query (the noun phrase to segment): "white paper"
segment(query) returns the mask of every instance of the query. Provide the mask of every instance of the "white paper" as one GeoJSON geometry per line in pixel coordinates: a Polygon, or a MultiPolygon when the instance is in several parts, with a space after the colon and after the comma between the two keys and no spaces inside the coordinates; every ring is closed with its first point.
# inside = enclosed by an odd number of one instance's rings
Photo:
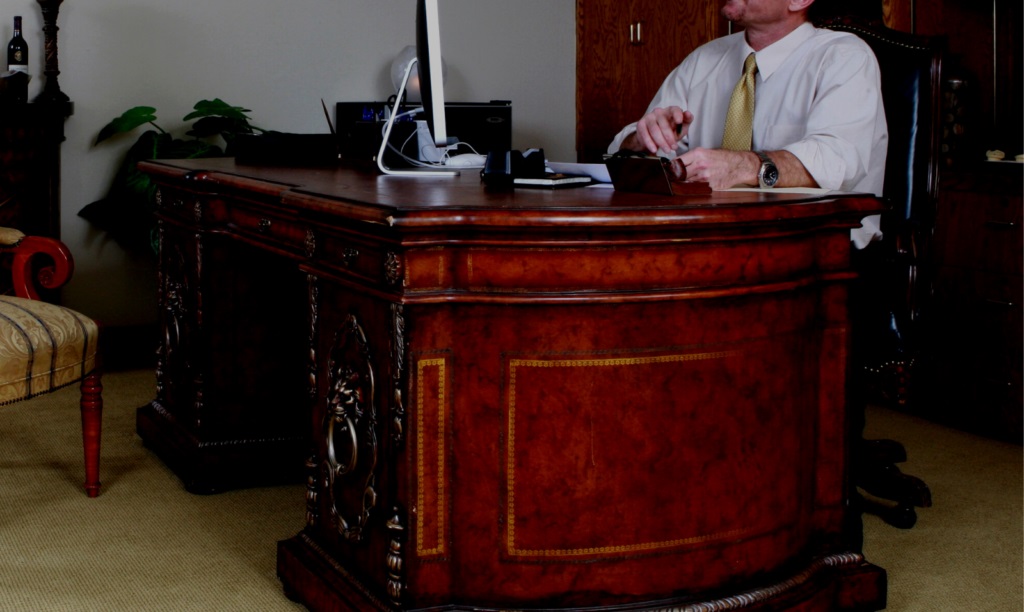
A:
{"type": "Polygon", "coordinates": [[[605,164],[601,163],[592,163],[586,164],[580,163],[554,162],[548,161],[547,166],[552,172],[568,174],[585,175],[590,177],[595,181],[602,183],[611,183],[611,179],[605,164]]]}

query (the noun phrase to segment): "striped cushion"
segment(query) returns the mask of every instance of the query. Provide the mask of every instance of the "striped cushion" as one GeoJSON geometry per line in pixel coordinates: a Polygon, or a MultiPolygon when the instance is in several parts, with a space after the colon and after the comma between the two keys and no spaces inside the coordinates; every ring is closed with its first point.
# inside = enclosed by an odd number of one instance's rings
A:
{"type": "Polygon", "coordinates": [[[0,245],[7,246],[14,246],[21,242],[21,240],[25,238],[25,234],[18,229],[7,227],[0,227],[0,245]]]}
{"type": "Polygon", "coordinates": [[[40,301],[8,296],[0,296],[0,404],[5,404],[41,394],[78,381],[97,366],[98,327],[94,321],[70,309],[40,301]]]}

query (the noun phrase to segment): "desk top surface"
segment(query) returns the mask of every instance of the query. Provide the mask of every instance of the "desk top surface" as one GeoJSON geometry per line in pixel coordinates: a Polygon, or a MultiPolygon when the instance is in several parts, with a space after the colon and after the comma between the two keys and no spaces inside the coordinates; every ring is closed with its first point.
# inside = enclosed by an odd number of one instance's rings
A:
{"type": "Polygon", "coordinates": [[[840,193],[814,194],[755,191],[720,191],[707,195],[671,196],[620,192],[609,188],[534,189],[518,188],[508,191],[485,190],[477,170],[466,170],[456,177],[414,177],[388,176],[366,169],[340,166],[302,168],[237,164],[231,157],[190,160],[154,160],[140,163],[140,169],[159,181],[201,192],[232,194],[271,201],[280,206],[318,215],[337,216],[396,226],[415,227],[457,224],[512,226],[558,224],[595,226],[756,223],[829,217],[856,225],[862,217],[879,211],[882,203],[872,195],[840,193]]]}

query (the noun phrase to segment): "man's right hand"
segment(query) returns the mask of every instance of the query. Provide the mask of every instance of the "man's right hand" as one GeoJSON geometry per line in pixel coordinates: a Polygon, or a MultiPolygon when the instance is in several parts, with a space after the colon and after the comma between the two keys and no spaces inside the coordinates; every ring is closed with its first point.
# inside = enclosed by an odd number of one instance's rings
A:
{"type": "Polygon", "coordinates": [[[621,148],[637,151],[646,151],[651,154],[657,154],[659,150],[671,153],[675,151],[677,143],[688,133],[688,128],[693,119],[693,114],[689,111],[685,111],[676,105],[665,108],[656,108],[639,120],[636,126],[636,131],[623,141],[621,148]]]}

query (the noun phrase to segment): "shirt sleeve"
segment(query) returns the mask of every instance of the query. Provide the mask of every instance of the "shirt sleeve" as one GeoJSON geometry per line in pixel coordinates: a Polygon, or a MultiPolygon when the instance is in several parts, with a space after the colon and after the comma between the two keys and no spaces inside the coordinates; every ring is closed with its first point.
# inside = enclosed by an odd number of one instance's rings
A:
{"type": "Polygon", "coordinates": [[[811,104],[805,134],[802,139],[782,147],[798,158],[820,187],[835,190],[848,190],[862,181],[868,174],[876,144],[887,140],[878,65],[870,49],[858,40],[858,44],[833,45],[828,51],[826,59],[821,63],[814,99],[811,104]]]}

